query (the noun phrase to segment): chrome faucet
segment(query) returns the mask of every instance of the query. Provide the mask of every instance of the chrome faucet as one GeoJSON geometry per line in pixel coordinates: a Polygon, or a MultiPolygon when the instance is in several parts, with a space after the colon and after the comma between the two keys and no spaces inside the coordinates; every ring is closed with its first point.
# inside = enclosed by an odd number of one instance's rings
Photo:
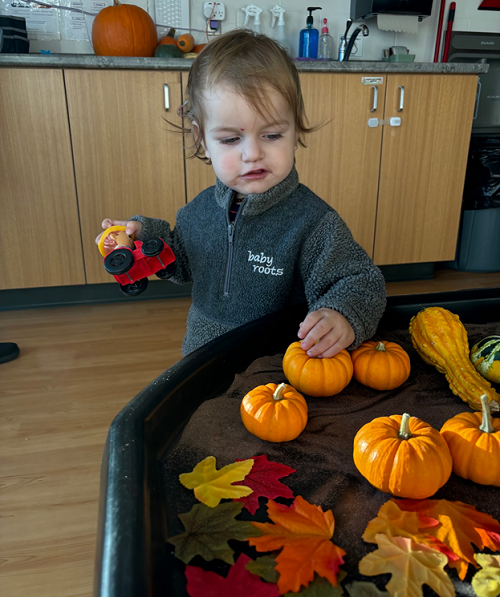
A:
{"type": "Polygon", "coordinates": [[[364,38],[369,35],[369,28],[364,24],[360,24],[354,31],[350,37],[345,50],[344,56],[342,61],[346,61],[349,60],[350,55],[355,42],[357,37],[361,32],[364,38]]]}

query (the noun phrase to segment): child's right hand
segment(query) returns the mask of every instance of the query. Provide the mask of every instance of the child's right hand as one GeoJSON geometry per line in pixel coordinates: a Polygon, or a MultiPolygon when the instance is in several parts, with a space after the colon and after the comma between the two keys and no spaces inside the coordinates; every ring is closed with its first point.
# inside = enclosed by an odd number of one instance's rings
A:
{"type": "MultiPolygon", "coordinates": [[[[103,231],[112,226],[126,226],[126,232],[129,236],[133,234],[136,238],[140,233],[142,229],[142,224],[137,221],[128,221],[114,220],[109,218],[105,218],[102,222],[103,231]]],[[[103,233],[102,232],[95,238],[95,243],[98,244],[101,237],[103,233]]]]}

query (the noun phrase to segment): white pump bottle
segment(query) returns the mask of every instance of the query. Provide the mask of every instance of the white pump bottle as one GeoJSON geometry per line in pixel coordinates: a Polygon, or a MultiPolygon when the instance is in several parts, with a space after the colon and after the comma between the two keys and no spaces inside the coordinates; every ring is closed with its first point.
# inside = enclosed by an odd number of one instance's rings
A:
{"type": "Polygon", "coordinates": [[[262,12],[262,8],[252,4],[250,4],[240,9],[245,13],[244,27],[251,29],[257,33],[261,33],[260,20],[260,13],[262,12]],[[248,20],[250,16],[254,17],[254,21],[253,26],[248,25],[248,20]]]}
{"type": "Polygon", "coordinates": [[[278,43],[285,49],[288,54],[290,54],[290,47],[286,35],[285,28],[284,13],[286,12],[285,9],[278,5],[275,5],[273,8],[269,9],[273,17],[271,26],[274,32],[274,29],[277,18],[278,20],[276,30],[272,38],[278,43]]]}

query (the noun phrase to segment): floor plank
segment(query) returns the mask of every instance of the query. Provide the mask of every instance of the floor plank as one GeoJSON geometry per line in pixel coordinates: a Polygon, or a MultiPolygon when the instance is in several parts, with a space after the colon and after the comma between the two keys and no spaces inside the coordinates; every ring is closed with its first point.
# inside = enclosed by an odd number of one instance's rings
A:
{"type": "MultiPolygon", "coordinates": [[[[114,417],[135,395],[158,375],[181,358],[181,345],[190,298],[164,300],[0,312],[0,341],[16,341],[22,349],[18,360],[0,365],[0,593],[9,597],[75,597],[91,595],[92,590],[101,458],[108,429],[114,417]]],[[[500,274],[465,274],[446,270],[437,273],[434,280],[415,282],[397,282],[386,285],[390,295],[481,287],[500,287],[500,274]]]]}

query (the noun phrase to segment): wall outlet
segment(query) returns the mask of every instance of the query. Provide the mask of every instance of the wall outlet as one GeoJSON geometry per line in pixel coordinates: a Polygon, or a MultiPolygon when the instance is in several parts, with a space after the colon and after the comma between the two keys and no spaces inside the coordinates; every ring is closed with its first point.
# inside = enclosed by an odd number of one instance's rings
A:
{"type": "MultiPolygon", "coordinates": [[[[363,56],[363,37],[361,32],[356,39],[349,59],[354,58],[359,58],[363,56]]],[[[339,34],[339,44],[340,44],[343,34],[339,34]]],[[[349,41],[351,36],[347,35],[347,44],[349,41]]]]}
{"type": "Polygon", "coordinates": [[[207,19],[221,21],[225,19],[225,5],[221,2],[204,2],[203,8],[204,10],[204,17],[207,19]]]}

